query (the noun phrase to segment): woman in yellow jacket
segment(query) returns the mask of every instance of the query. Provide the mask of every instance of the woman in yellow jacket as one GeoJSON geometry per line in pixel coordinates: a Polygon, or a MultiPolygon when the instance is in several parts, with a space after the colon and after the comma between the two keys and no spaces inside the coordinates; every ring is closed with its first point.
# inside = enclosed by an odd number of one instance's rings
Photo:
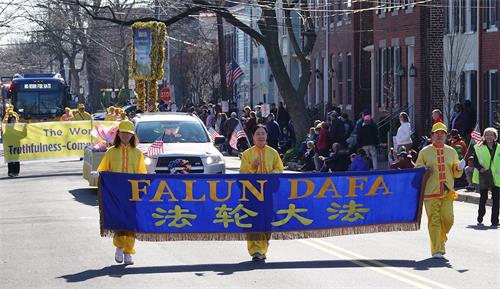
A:
{"type": "MultiPolygon", "coordinates": [[[[283,173],[283,164],[277,151],[269,146],[266,145],[267,139],[267,128],[262,125],[257,125],[252,132],[253,139],[255,145],[243,152],[241,158],[240,173],[263,174],[270,173],[283,173]]],[[[270,233],[251,233],[247,235],[247,248],[249,253],[252,257],[252,261],[259,262],[263,262],[265,261],[271,235],[270,233]]]]}
{"type": "MultiPolygon", "coordinates": [[[[146,174],[147,172],[143,154],[140,150],[136,148],[137,142],[137,138],[134,131],[134,126],[132,122],[128,120],[120,121],[118,133],[114,141],[114,146],[107,150],[97,170],[97,171],[101,172],[105,171],[110,172],[132,173],[139,174],[146,174]]],[[[115,262],[120,263],[125,262],[126,265],[133,265],[132,254],[135,254],[134,246],[135,242],[135,238],[133,234],[116,232],[113,242],[116,248],[115,255],[115,262]]]]}

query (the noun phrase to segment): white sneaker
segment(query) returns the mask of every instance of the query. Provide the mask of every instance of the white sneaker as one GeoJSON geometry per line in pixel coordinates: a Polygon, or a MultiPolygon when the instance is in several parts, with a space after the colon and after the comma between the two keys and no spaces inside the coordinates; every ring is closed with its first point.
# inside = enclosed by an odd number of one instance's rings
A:
{"type": "Polygon", "coordinates": [[[124,254],[124,264],[127,265],[133,265],[134,263],[132,257],[132,255],[130,254],[124,254]]]}
{"type": "Polygon", "coordinates": [[[438,253],[433,254],[432,257],[436,259],[444,259],[444,255],[443,254],[438,252],[438,253]]]}
{"type": "Polygon", "coordinates": [[[123,250],[122,248],[116,248],[115,255],[115,261],[118,263],[123,263],[124,259],[123,250]]]}

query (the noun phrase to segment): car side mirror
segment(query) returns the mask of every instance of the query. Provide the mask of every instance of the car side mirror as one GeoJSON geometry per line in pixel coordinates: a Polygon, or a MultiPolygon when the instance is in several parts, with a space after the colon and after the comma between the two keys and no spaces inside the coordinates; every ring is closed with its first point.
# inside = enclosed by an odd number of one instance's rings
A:
{"type": "Polygon", "coordinates": [[[221,145],[225,143],[225,137],[223,136],[216,136],[215,139],[215,145],[221,145]]]}

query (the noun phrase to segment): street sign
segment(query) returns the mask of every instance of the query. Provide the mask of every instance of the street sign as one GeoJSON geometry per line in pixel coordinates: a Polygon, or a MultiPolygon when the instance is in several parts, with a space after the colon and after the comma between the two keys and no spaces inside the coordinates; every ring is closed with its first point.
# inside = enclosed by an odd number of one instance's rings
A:
{"type": "Polygon", "coordinates": [[[166,103],[168,103],[170,100],[170,88],[168,85],[160,90],[160,96],[162,100],[166,103]]]}

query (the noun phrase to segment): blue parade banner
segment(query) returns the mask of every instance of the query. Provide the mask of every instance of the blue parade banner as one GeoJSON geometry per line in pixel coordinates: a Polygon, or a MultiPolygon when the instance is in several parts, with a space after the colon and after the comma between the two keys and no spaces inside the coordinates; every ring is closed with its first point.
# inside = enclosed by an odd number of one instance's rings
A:
{"type": "Polygon", "coordinates": [[[289,239],[403,230],[419,230],[422,207],[422,184],[424,169],[409,170],[308,174],[233,174],[215,175],[193,174],[172,175],[158,174],[145,175],[102,172],[100,176],[99,193],[101,236],[111,236],[116,232],[134,233],[139,240],[159,241],[174,240],[244,240],[248,232],[270,232],[274,239],[289,239]]]}

